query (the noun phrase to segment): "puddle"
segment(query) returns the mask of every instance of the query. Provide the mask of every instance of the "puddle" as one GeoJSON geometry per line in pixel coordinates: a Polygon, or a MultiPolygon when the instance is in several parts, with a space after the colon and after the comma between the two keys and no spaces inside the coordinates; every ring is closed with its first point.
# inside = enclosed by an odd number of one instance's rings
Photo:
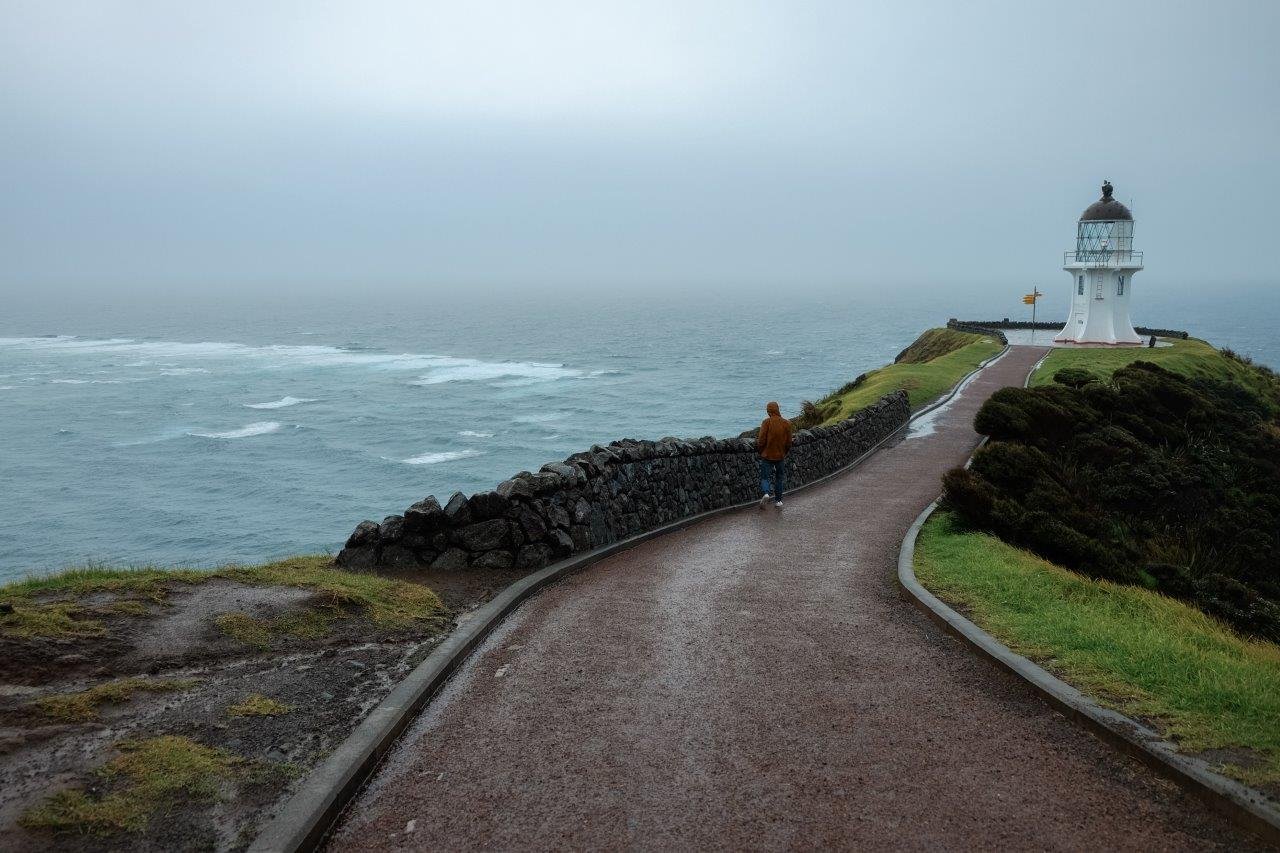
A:
{"type": "Polygon", "coordinates": [[[962,382],[956,393],[945,403],[921,416],[912,422],[904,436],[904,442],[932,435],[936,432],[938,422],[963,395],[968,386],[979,377],[980,372],[976,372],[962,382]]]}

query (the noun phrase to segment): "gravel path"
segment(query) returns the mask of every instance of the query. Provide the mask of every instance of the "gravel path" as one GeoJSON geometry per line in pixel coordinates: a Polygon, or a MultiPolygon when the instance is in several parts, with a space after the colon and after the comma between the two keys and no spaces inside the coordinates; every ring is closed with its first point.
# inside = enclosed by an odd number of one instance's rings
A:
{"type": "Polygon", "coordinates": [[[914,517],[938,492],[941,473],[964,460],[979,440],[970,425],[980,402],[1000,386],[1019,383],[1044,350],[1018,347],[978,376],[952,404],[846,476],[787,498],[785,508],[734,512],[624,552],[531,598],[490,637],[408,732],[331,842],[334,849],[765,849],[796,848],[1238,850],[1256,846],[1179,789],[1094,738],[1037,699],[1021,682],[967,651],[900,598],[894,579],[897,546],[914,517]]]}

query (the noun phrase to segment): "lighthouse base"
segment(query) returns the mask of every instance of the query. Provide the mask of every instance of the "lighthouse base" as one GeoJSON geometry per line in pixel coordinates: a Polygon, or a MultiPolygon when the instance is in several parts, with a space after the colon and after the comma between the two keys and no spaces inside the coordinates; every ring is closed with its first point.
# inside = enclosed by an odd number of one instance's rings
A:
{"type": "Polygon", "coordinates": [[[1139,348],[1147,345],[1142,342],[1113,342],[1079,341],[1059,337],[1055,337],[1054,344],[1063,346],[1087,348],[1090,347],[1110,347],[1114,348],[1135,347],[1139,348]]]}
{"type": "Polygon", "coordinates": [[[1140,346],[1145,342],[1133,329],[1126,317],[1120,318],[1109,312],[1095,311],[1082,317],[1074,312],[1055,339],[1055,343],[1089,346],[1140,346]]]}

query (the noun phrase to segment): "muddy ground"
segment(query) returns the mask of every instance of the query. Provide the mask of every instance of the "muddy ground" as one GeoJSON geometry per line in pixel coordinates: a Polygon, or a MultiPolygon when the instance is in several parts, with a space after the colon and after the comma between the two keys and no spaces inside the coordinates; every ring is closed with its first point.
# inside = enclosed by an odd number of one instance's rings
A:
{"type": "Polygon", "coordinates": [[[274,638],[268,650],[229,637],[214,621],[229,611],[268,620],[314,607],[315,593],[299,588],[248,586],[220,578],[197,585],[173,584],[162,602],[149,601],[127,613],[115,613],[117,595],[99,592],[86,602],[106,628],[103,636],[56,640],[0,637],[0,845],[7,851],[52,850],[239,850],[249,845],[269,807],[288,796],[299,780],[349,734],[356,724],[468,614],[519,576],[517,572],[420,573],[399,578],[429,585],[449,610],[445,616],[410,628],[384,629],[356,614],[337,620],[323,638],[274,638]],[[234,784],[222,784],[217,796],[207,801],[186,798],[150,817],[143,830],[90,835],[76,830],[26,829],[18,819],[60,791],[82,790],[95,799],[110,793],[115,782],[100,769],[121,754],[120,744],[173,734],[233,754],[254,771],[234,784]],[[190,686],[170,692],[139,692],[124,702],[99,705],[93,719],[60,721],[40,706],[39,700],[133,677],[192,680],[190,686]],[[227,711],[254,693],[286,705],[289,711],[269,716],[235,716],[227,711]]]}

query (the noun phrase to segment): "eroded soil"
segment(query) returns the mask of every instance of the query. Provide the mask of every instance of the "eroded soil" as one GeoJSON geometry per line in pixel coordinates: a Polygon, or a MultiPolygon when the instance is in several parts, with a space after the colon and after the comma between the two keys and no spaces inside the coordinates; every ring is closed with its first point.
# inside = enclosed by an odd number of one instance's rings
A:
{"type": "Polygon", "coordinates": [[[106,630],[99,636],[56,639],[0,637],[0,836],[5,850],[242,850],[252,839],[267,808],[288,795],[298,780],[328,754],[394,685],[472,611],[519,575],[504,572],[450,574],[424,572],[399,578],[432,587],[447,606],[446,616],[394,629],[382,627],[354,612],[330,620],[322,637],[273,637],[266,648],[236,639],[219,626],[218,617],[229,612],[264,621],[308,613],[318,605],[313,591],[285,586],[250,586],[218,578],[198,585],[174,584],[160,602],[99,593],[80,601],[106,630]],[[121,783],[100,770],[121,754],[120,745],[165,735],[178,736],[231,754],[246,769],[233,784],[222,779],[214,798],[185,798],[150,815],[143,830],[104,833],[88,825],[57,830],[23,828],[19,818],[60,791],[83,791],[98,802],[121,783]],[[76,692],[125,679],[192,681],[191,685],[168,692],[139,691],[123,702],[105,702],[83,719],[61,719],[40,705],[41,698],[76,692]],[[270,698],[288,711],[266,716],[240,716],[227,711],[253,695],[270,698]]]}

